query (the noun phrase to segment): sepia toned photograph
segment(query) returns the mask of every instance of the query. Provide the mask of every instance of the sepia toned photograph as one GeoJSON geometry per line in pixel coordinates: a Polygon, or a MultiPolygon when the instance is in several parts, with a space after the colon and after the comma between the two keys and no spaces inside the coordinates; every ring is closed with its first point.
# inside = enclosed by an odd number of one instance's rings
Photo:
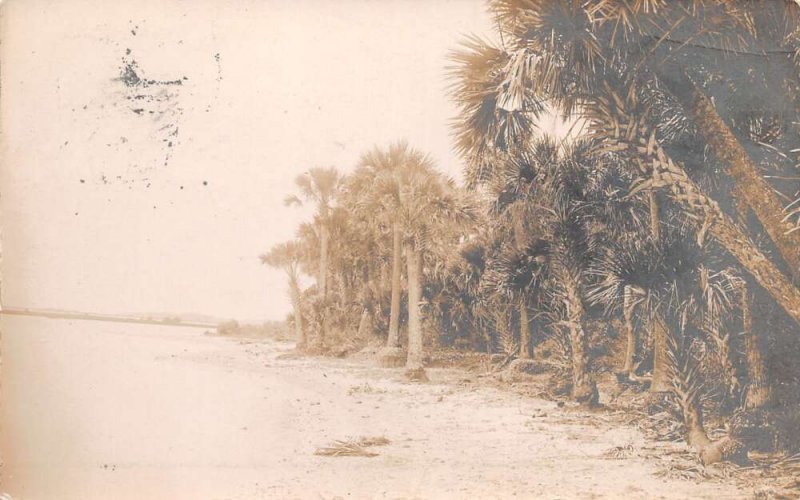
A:
{"type": "Polygon", "coordinates": [[[800,499],[800,0],[1,0],[0,5],[0,500],[515,499],[800,499]]]}

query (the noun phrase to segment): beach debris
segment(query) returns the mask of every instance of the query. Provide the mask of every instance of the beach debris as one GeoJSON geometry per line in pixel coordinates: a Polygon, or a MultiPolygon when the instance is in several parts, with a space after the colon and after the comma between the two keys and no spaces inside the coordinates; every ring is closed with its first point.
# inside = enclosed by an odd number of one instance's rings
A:
{"type": "Polygon", "coordinates": [[[381,436],[377,437],[362,437],[358,439],[337,440],[330,446],[318,448],[314,454],[321,456],[331,456],[335,457],[350,456],[373,457],[379,455],[367,448],[378,446],[384,446],[392,443],[388,438],[381,436]]]}
{"type": "Polygon", "coordinates": [[[632,456],[635,450],[632,444],[629,444],[624,446],[616,446],[610,449],[605,451],[602,456],[607,459],[618,460],[626,459],[632,456]]]}
{"type": "Polygon", "coordinates": [[[363,394],[382,394],[387,392],[386,390],[378,387],[373,386],[367,382],[364,382],[363,384],[350,387],[348,391],[348,395],[363,394]]]}

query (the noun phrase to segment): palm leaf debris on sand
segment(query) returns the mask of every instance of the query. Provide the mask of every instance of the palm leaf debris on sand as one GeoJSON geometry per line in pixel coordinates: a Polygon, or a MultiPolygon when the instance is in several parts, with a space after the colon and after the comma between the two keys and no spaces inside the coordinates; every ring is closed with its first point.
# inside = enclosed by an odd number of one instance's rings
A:
{"type": "Polygon", "coordinates": [[[353,439],[343,440],[336,440],[331,446],[318,448],[313,454],[323,456],[332,456],[336,457],[343,456],[352,456],[373,457],[379,455],[368,449],[368,447],[389,445],[391,441],[383,436],[379,437],[363,437],[357,440],[353,439]]]}

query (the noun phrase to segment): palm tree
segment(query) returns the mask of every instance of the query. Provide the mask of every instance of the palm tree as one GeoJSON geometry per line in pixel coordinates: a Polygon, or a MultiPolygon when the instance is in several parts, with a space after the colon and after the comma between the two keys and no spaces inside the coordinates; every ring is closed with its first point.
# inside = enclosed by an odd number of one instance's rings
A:
{"type": "Polygon", "coordinates": [[[668,364],[673,393],[681,410],[687,444],[694,448],[700,457],[701,461],[706,465],[733,458],[743,452],[741,443],[731,436],[726,436],[714,442],[709,437],[705,428],[701,402],[701,398],[704,387],[702,378],[700,374],[700,363],[696,358],[691,348],[691,336],[685,332],[686,314],[683,315],[682,327],[677,334],[669,337],[667,351],[669,360],[668,364]]]}
{"type": "Polygon", "coordinates": [[[519,357],[524,360],[531,357],[530,347],[531,341],[530,332],[529,307],[534,303],[540,303],[543,279],[547,274],[544,270],[545,257],[543,253],[541,235],[535,238],[535,221],[540,210],[541,195],[538,191],[546,173],[559,159],[559,144],[547,137],[541,137],[524,149],[518,149],[515,153],[499,156],[495,159],[492,171],[486,173],[492,200],[490,217],[499,226],[495,238],[501,242],[499,250],[489,264],[490,270],[485,281],[491,291],[505,295],[505,299],[519,310],[519,357]]]}
{"type": "Polygon", "coordinates": [[[300,191],[300,195],[290,195],[284,201],[287,206],[294,205],[302,205],[302,199],[314,202],[317,207],[317,213],[320,238],[318,287],[324,293],[326,289],[327,273],[327,251],[329,230],[327,226],[329,219],[330,210],[341,184],[342,178],[338,171],[334,168],[317,168],[311,169],[307,172],[298,176],[294,181],[300,191]]]}
{"type": "MultiPolygon", "coordinates": [[[[474,350],[479,350],[481,337],[485,341],[485,331],[480,312],[480,306],[483,302],[484,297],[481,292],[481,285],[487,266],[487,251],[486,232],[479,230],[478,234],[462,243],[456,251],[449,253],[443,264],[441,273],[437,276],[438,286],[438,293],[435,299],[441,304],[446,304],[449,308],[450,318],[457,328],[456,334],[467,334],[470,344],[474,350]]],[[[491,353],[491,342],[486,342],[486,346],[491,353]]]]}
{"type": "Polygon", "coordinates": [[[718,203],[709,197],[687,174],[682,165],[672,160],[657,140],[655,130],[651,129],[643,119],[637,119],[635,113],[630,113],[626,110],[637,105],[635,96],[631,93],[624,99],[609,90],[610,100],[599,100],[590,113],[597,118],[593,122],[593,135],[605,142],[604,151],[612,151],[627,157],[636,165],[643,179],[633,192],[645,189],[662,188],[676,204],[684,208],[686,215],[694,220],[701,240],[707,234],[713,238],[724,248],[766,289],[793,320],[800,325],[800,291],[758,247],[742,227],[723,211],[718,203]]]}
{"type": "Polygon", "coordinates": [[[584,303],[586,292],[586,277],[596,250],[594,238],[589,229],[583,223],[578,207],[563,200],[552,212],[546,227],[550,247],[549,254],[553,277],[553,295],[557,303],[553,307],[561,318],[557,325],[567,330],[572,354],[572,395],[577,401],[595,405],[598,401],[597,387],[589,372],[590,353],[588,334],[586,327],[587,313],[584,303]]]}
{"type": "Polygon", "coordinates": [[[328,284],[326,316],[328,327],[334,328],[340,333],[348,333],[354,326],[354,318],[360,318],[361,334],[365,333],[371,310],[370,282],[373,277],[368,274],[371,257],[371,251],[376,247],[369,232],[365,232],[365,221],[355,216],[350,209],[341,202],[330,210],[327,227],[329,235],[328,260],[328,284]]]}
{"type": "Polygon", "coordinates": [[[735,197],[743,203],[734,204],[737,209],[744,213],[746,207],[752,210],[776,246],[794,278],[800,278],[800,233],[790,219],[785,216],[784,206],[775,190],[763,176],[758,166],[740,141],[718,113],[713,103],[703,92],[700,86],[681,73],[679,83],[673,85],[675,95],[682,95],[681,88],[689,88],[690,96],[686,105],[697,125],[697,129],[725,168],[725,172],[735,183],[735,197]]]}
{"type": "MultiPolygon", "coordinates": [[[[302,205],[303,200],[316,203],[316,225],[319,231],[319,263],[317,281],[317,288],[322,298],[324,308],[328,307],[326,303],[328,289],[327,285],[328,271],[329,221],[331,208],[342,182],[342,177],[335,168],[311,168],[308,172],[298,176],[294,182],[299,190],[299,195],[290,195],[285,200],[285,205],[302,205]]],[[[328,323],[327,315],[323,315],[320,343],[323,344],[327,335],[328,323]]]]}
{"type": "Polygon", "coordinates": [[[400,321],[401,277],[403,228],[398,214],[403,202],[403,184],[410,176],[418,172],[432,171],[432,163],[424,154],[412,148],[405,142],[401,141],[390,146],[385,150],[374,148],[362,156],[352,178],[357,179],[358,185],[359,208],[372,216],[376,214],[388,221],[391,228],[392,239],[391,307],[385,357],[391,358],[400,347],[399,327],[400,321]]]}
{"type": "MultiPolygon", "coordinates": [[[[730,221],[715,201],[687,176],[684,165],[670,157],[657,138],[666,139],[675,122],[685,121],[687,115],[676,114],[653,127],[649,122],[656,112],[640,106],[628,106],[632,101],[641,101],[651,89],[667,89],[665,73],[694,72],[693,81],[713,81],[713,72],[732,65],[695,57],[686,47],[714,44],[706,52],[727,51],[750,62],[757,59],[742,53],[750,45],[764,42],[760,50],[787,43],[796,51],[797,37],[784,37],[784,18],[797,17],[798,7],[790,2],[774,2],[769,9],[762,9],[759,2],[740,3],[703,0],[675,3],[644,0],[632,2],[551,2],[544,0],[496,0],[491,3],[505,46],[501,49],[474,42],[456,56],[456,99],[463,111],[457,130],[461,147],[475,171],[471,177],[478,177],[492,147],[509,148],[525,142],[531,127],[526,127],[543,108],[535,104],[547,100],[566,113],[578,113],[591,117],[596,135],[609,149],[627,150],[629,162],[646,179],[658,179],[643,186],[649,189],[664,189],[696,222],[701,234],[707,232],[736,257],[796,322],[800,322],[800,294],[777,266],[750,239],[747,232],[730,221]],[[623,86],[632,89],[627,99],[615,96],[613,89],[623,86]],[[626,111],[608,113],[609,107],[626,111]]],[[[753,173],[740,149],[731,148],[740,164],[732,165],[733,158],[721,152],[736,138],[725,134],[719,120],[714,121],[707,105],[704,111],[697,107],[706,119],[696,126],[713,135],[720,162],[725,166],[743,199],[761,207],[753,210],[792,270],[797,262],[800,232],[789,229],[771,186],[753,180],[753,173]]],[[[783,97],[780,106],[797,111],[798,86],[795,69],[777,84],[769,85],[765,78],[760,83],[783,97]]],[[[787,123],[798,116],[790,112],[779,115],[787,123]]]]}
{"type": "Polygon", "coordinates": [[[576,400],[590,404],[598,402],[597,390],[589,372],[590,350],[587,328],[588,314],[585,305],[589,272],[597,253],[600,233],[609,232],[598,213],[609,193],[612,169],[591,155],[592,145],[584,141],[558,144],[544,137],[528,145],[528,152],[517,151],[511,166],[496,165],[494,175],[501,186],[496,206],[499,211],[513,216],[508,218],[517,248],[496,262],[494,267],[500,272],[502,287],[527,297],[533,292],[542,297],[541,286],[546,288],[551,316],[557,318],[553,327],[567,330],[572,356],[572,392],[576,400]],[[520,173],[525,180],[520,182],[520,173]]]}
{"type": "Polygon", "coordinates": [[[407,266],[408,296],[408,351],[406,363],[407,374],[410,378],[421,379],[426,378],[423,365],[423,342],[421,309],[424,263],[428,254],[450,252],[458,241],[463,226],[478,219],[474,205],[466,194],[457,188],[454,181],[430,169],[431,162],[426,160],[402,171],[400,177],[400,188],[397,196],[400,201],[398,215],[404,232],[403,236],[407,266]]]}
{"type": "Polygon", "coordinates": [[[353,177],[349,176],[346,181],[342,195],[334,216],[337,220],[332,234],[331,261],[332,275],[337,278],[341,290],[342,312],[352,307],[358,310],[356,316],[360,315],[357,333],[357,338],[365,338],[374,331],[374,327],[382,312],[380,306],[381,298],[387,286],[381,280],[381,270],[389,256],[386,247],[383,224],[376,224],[376,220],[369,214],[357,209],[360,197],[363,193],[353,190],[353,177]]]}
{"type": "Polygon", "coordinates": [[[717,363],[721,368],[722,379],[726,397],[731,401],[738,401],[742,386],[737,369],[736,350],[732,330],[728,325],[731,321],[734,309],[742,304],[737,299],[743,285],[742,280],[733,269],[712,270],[706,265],[702,265],[698,267],[699,288],[699,302],[705,306],[700,308],[699,315],[702,319],[701,327],[713,345],[717,356],[717,363]]]}
{"type": "Polygon", "coordinates": [[[295,333],[297,340],[297,347],[301,350],[306,348],[307,344],[307,340],[303,326],[301,307],[301,295],[298,278],[299,264],[304,257],[305,251],[301,244],[295,240],[275,245],[266,253],[260,256],[261,262],[272,267],[283,269],[286,273],[289,281],[289,288],[290,296],[293,308],[295,333]]]}
{"type": "Polygon", "coordinates": [[[623,365],[617,373],[631,381],[638,382],[643,380],[636,373],[641,361],[637,362],[640,336],[636,325],[645,321],[637,321],[637,316],[644,319],[660,316],[655,310],[660,302],[655,298],[655,289],[659,281],[656,276],[664,259],[664,253],[668,247],[662,243],[663,239],[655,240],[633,237],[611,242],[595,263],[591,272],[593,276],[593,284],[589,292],[589,302],[605,306],[606,312],[612,314],[621,313],[623,318],[623,332],[626,338],[626,348],[623,365]]]}
{"type": "MultiPolygon", "coordinates": [[[[744,108],[751,117],[754,109],[758,110],[755,118],[791,123],[797,119],[800,100],[800,80],[797,76],[796,62],[789,56],[797,51],[800,41],[796,26],[800,17],[800,8],[792,1],[758,2],[730,2],[707,0],[672,2],[641,0],[630,2],[548,2],[544,0],[496,0],[492,5],[505,39],[509,40],[511,56],[524,62],[505,68],[507,86],[498,90],[500,101],[525,82],[540,94],[558,99],[567,109],[603,94],[602,82],[648,83],[644,87],[671,94],[681,105],[670,107],[670,116],[661,123],[689,122],[713,150],[728,176],[734,181],[736,194],[751,208],[774,242],[793,273],[797,273],[800,262],[800,236],[781,212],[783,206],[771,185],[762,176],[752,157],[756,150],[745,147],[746,134],[735,135],[732,129],[745,118],[739,110],[744,108]],[[715,107],[707,92],[714,92],[724,106],[715,107]],[[727,108],[730,127],[718,113],[727,108]]],[[[781,146],[785,153],[792,149],[791,142],[774,143],[774,136],[767,147],[781,146]]],[[[788,139],[784,126],[772,127],[773,135],[788,139]]],[[[693,148],[701,155],[704,148],[693,148]]]]}
{"type": "Polygon", "coordinates": [[[543,240],[530,238],[530,243],[524,247],[506,246],[501,253],[489,262],[487,275],[484,279],[484,285],[490,293],[499,295],[496,306],[500,306],[503,301],[514,305],[519,310],[519,340],[518,355],[519,359],[531,359],[531,342],[529,310],[533,303],[539,305],[544,288],[543,281],[547,275],[546,267],[547,259],[544,252],[543,240]]]}

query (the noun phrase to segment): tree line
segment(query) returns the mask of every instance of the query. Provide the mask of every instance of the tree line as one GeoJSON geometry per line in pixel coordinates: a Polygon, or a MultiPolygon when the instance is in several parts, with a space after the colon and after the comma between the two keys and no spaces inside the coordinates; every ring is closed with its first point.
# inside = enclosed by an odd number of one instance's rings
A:
{"type": "Polygon", "coordinates": [[[800,7],[791,1],[651,0],[608,1],[493,0],[487,3],[496,26],[496,41],[468,36],[451,54],[452,97],[460,112],[453,125],[455,147],[463,160],[465,182],[460,185],[437,170],[431,158],[403,142],[367,151],[347,176],[332,168],[314,168],[296,179],[297,192],[286,203],[313,203],[315,218],[299,227],[295,239],[272,248],[261,260],[287,272],[294,311],[291,319],[301,350],[320,353],[352,351],[381,338],[381,361],[388,366],[405,365],[409,378],[425,380],[426,350],[447,347],[483,352],[519,364],[547,363],[562,393],[585,405],[599,404],[598,380],[613,371],[617,382],[651,392],[650,404],[671,405],[683,426],[685,438],[706,463],[735,458],[752,449],[798,446],[789,436],[797,434],[800,396],[797,337],[800,332],[800,101],[800,7]],[[570,134],[550,137],[541,122],[554,114],[573,124],[570,134]],[[712,441],[704,423],[708,413],[725,419],[729,433],[712,441]],[[301,290],[299,272],[317,277],[315,285],[301,290]]]}

